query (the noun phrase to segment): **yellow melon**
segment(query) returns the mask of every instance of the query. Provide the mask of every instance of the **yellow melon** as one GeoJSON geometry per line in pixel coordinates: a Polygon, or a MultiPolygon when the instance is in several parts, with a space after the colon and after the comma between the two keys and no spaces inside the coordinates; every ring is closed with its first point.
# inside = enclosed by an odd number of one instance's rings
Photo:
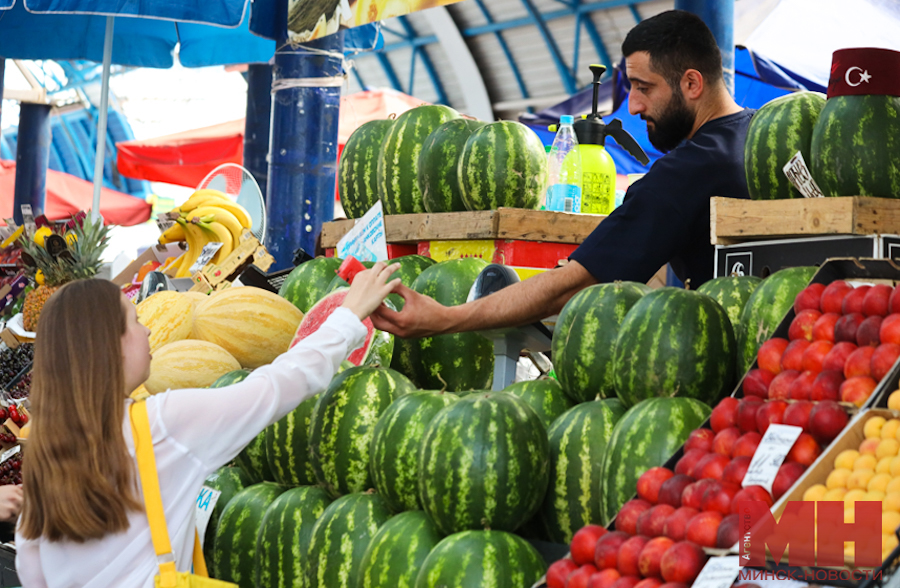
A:
{"type": "Polygon", "coordinates": [[[219,345],[233,355],[244,368],[254,368],[271,363],[278,356],[286,351],[304,314],[291,303],[275,294],[259,288],[244,286],[230,288],[214,293],[196,308],[192,337],[219,345]]]}
{"type": "Polygon", "coordinates": [[[161,291],[152,295],[137,305],[136,309],[139,322],[151,329],[150,342],[151,354],[166,344],[186,339],[191,333],[193,320],[193,308],[190,300],[180,293],[171,291],[161,291]]]}
{"type": "Polygon", "coordinates": [[[143,384],[149,393],[156,394],[170,389],[197,388],[207,387],[224,374],[240,369],[240,365],[236,359],[223,348],[210,342],[194,340],[183,340],[167,344],[154,352],[150,367],[150,378],[143,384]]]}
{"type": "Polygon", "coordinates": [[[196,309],[197,305],[207,300],[209,297],[208,295],[200,292],[194,291],[183,292],[183,296],[190,300],[194,309],[196,309]]]}

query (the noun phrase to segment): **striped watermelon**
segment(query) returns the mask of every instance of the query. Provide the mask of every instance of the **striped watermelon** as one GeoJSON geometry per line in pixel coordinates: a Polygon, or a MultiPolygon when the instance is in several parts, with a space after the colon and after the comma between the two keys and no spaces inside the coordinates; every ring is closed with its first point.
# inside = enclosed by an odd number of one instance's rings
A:
{"type": "MultiPolygon", "coordinates": [[[[420,255],[408,255],[389,260],[391,264],[398,263],[401,267],[392,275],[391,279],[400,279],[402,284],[410,288],[417,277],[426,269],[435,264],[435,261],[430,258],[420,255]]],[[[404,299],[397,294],[392,294],[387,297],[397,310],[401,310],[405,304],[404,299]]],[[[393,369],[397,369],[394,365],[390,365],[393,369]]]]}
{"type": "Polygon", "coordinates": [[[467,210],[462,198],[458,172],[458,162],[468,139],[473,132],[485,126],[484,122],[461,118],[448,121],[437,128],[426,139],[419,158],[418,175],[419,188],[422,192],[424,208],[428,213],[447,212],[459,212],[467,210]]]}
{"type": "Polygon", "coordinates": [[[338,174],[338,186],[340,201],[347,218],[353,219],[362,217],[378,200],[377,178],[378,162],[383,141],[394,124],[394,120],[374,120],[365,123],[356,129],[348,139],[340,155],[338,174]]]}
{"type": "Polygon", "coordinates": [[[710,297],[696,292],[673,288],[661,288],[645,296],[632,307],[622,323],[616,340],[614,366],[616,392],[620,400],[629,407],[644,399],[656,396],[681,396],[694,398],[712,404],[733,385],[735,348],[733,329],[724,309],[710,297]]]}
{"type": "Polygon", "coordinates": [[[590,286],[580,291],[567,302],[560,313],[552,339],[552,354],[555,374],[567,395],[576,403],[615,395],[613,362],[615,342],[622,322],[633,305],[652,289],[645,285],[633,282],[617,282],[590,286]]]}
{"type": "Polygon", "coordinates": [[[327,389],[320,396],[312,412],[309,431],[310,460],[318,482],[334,497],[355,492],[363,492],[373,487],[369,466],[371,440],[379,417],[395,399],[414,390],[412,383],[398,372],[385,368],[358,367],[343,371],[334,378],[327,389]]]}
{"type": "Polygon", "coordinates": [[[539,416],[545,428],[549,428],[554,420],[573,406],[572,401],[566,396],[557,380],[550,378],[543,378],[535,380],[518,382],[510,385],[503,390],[520,398],[539,416]]]}
{"type": "Polygon", "coordinates": [[[607,399],[581,403],[568,411],[554,421],[548,432],[550,451],[550,483],[540,513],[541,522],[549,541],[568,544],[576,531],[589,524],[601,524],[603,520],[602,496],[598,495],[602,482],[601,469],[604,456],[615,425],[627,411],[618,399],[607,399]]]}
{"type": "Polygon", "coordinates": [[[546,188],[548,177],[547,157],[544,147],[537,135],[527,126],[515,121],[501,121],[487,125],[473,133],[467,141],[460,159],[458,170],[463,201],[468,210],[494,210],[501,207],[536,209],[546,188]]]}
{"type": "Polygon", "coordinates": [[[265,439],[266,433],[264,429],[235,457],[235,464],[241,467],[255,483],[266,481],[275,482],[276,480],[274,475],[268,464],[265,448],[265,439]]]}
{"type": "Polygon", "coordinates": [[[289,488],[272,483],[266,482],[244,488],[231,499],[222,513],[217,526],[214,547],[214,564],[218,579],[237,584],[241,588],[255,588],[255,569],[254,554],[256,546],[256,539],[266,510],[272,502],[289,488]]]}
{"type": "Polygon", "coordinates": [[[763,280],[755,276],[726,276],[707,281],[696,290],[700,293],[708,295],[718,302],[726,312],[732,325],[736,338],[739,329],[741,313],[751,295],[763,280]]]}
{"type": "Polygon", "coordinates": [[[307,549],[315,523],[332,500],[323,489],[312,486],[302,486],[288,490],[277,497],[267,508],[260,525],[255,548],[255,586],[270,588],[293,588],[302,584],[309,569],[307,549]]]}
{"type": "Polygon", "coordinates": [[[314,526],[308,549],[309,571],[304,588],[356,588],[359,584],[360,570],[367,548],[379,529],[390,519],[391,515],[384,501],[376,494],[355,493],[339,498],[327,507],[314,526]]]}
{"type": "Polygon", "coordinates": [[[416,581],[415,588],[528,588],[538,581],[546,571],[546,564],[536,549],[523,539],[513,534],[501,531],[465,531],[446,537],[434,548],[425,561],[416,581]]]}
{"type": "Polygon", "coordinates": [[[825,196],[853,196],[857,195],[893,198],[900,196],[900,97],[875,95],[831,97],[827,100],[812,135],[811,154],[811,173],[825,196]]]}
{"type": "MultiPolygon", "coordinates": [[[[417,354],[419,339],[404,339],[396,337],[390,367],[406,376],[421,387],[417,373],[418,367],[417,354]]],[[[414,282],[422,272],[436,263],[430,258],[417,255],[399,257],[391,262],[399,262],[402,266],[395,273],[401,280],[404,285],[411,288],[414,282]]],[[[387,297],[401,311],[406,302],[397,294],[392,294],[387,297]]]]}
{"type": "Polygon", "coordinates": [[[280,288],[278,294],[292,303],[305,314],[327,291],[328,286],[334,278],[343,260],[336,258],[319,257],[300,264],[290,272],[280,288]]]}
{"type": "Polygon", "coordinates": [[[252,373],[246,369],[241,369],[239,370],[235,370],[224,375],[218,378],[214,383],[209,386],[209,388],[220,388],[241,382],[252,373]]]}
{"type": "Polygon", "coordinates": [[[770,338],[787,313],[792,309],[797,294],[806,287],[818,268],[814,267],[795,267],[781,270],[767,277],[750,296],[741,315],[740,327],[736,333],[738,372],[743,375],[756,360],[759,347],[770,338]]]}
{"type": "MultiPolygon", "coordinates": [[[[476,333],[458,333],[418,339],[414,356],[417,385],[422,388],[458,391],[489,388],[492,377],[494,359],[492,342],[476,333]]],[[[478,275],[489,263],[479,258],[465,258],[441,262],[425,269],[413,283],[412,290],[431,297],[445,306],[453,306],[465,303],[470,290],[478,275]]]]}
{"type": "Polygon", "coordinates": [[[239,467],[224,466],[204,481],[204,487],[221,492],[212,510],[203,539],[203,551],[210,575],[215,578],[214,559],[214,548],[217,525],[222,513],[230,500],[240,491],[253,484],[253,480],[239,467]]]}
{"type": "Polygon", "coordinates": [[[315,475],[309,460],[309,426],[313,409],[320,395],[318,394],[305,400],[285,416],[265,429],[265,450],[266,460],[276,482],[288,486],[296,486],[311,485],[316,483],[315,475]]]}
{"type": "Polygon", "coordinates": [[[603,525],[607,525],[615,516],[623,504],[635,494],[637,480],[648,468],[660,466],[680,448],[692,430],[700,426],[711,413],[710,406],[691,398],[652,398],[643,401],[628,410],[615,425],[604,456],[601,468],[600,498],[602,502],[603,525]]]}
{"type": "Polygon", "coordinates": [[[424,509],[443,533],[447,534],[469,529],[487,528],[513,531],[535,513],[543,498],[547,487],[549,462],[547,436],[539,417],[519,398],[505,392],[488,392],[469,395],[441,410],[427,426],[419,454],[419,494],[424,509]]]}
{"type": "Polygon", "coordinates": [[[744,165],[750,197],[755,200],[801,198],[800,192],[793,186],[784,173],[783,168],[799,150],[802,154],[805,162],[811,163],[811,144],[814,128],[825,103],[825,95],[815,92],[801,91],[779,97],[763,105],[754,115],[748,129],[744,150],[744,165]]]}
{"type": "Polygon", "coordinates": [[[380,417],[373,432],[370,461],[371,474],[376,489],[394,512],[422,509],[418,494],[418,453],[426,427],[438,412],[458,399],[455,394],[427,391],[416,391],[402,396],[393,402],[380,417]]]}
{"type": "Polygon", "coordinates": [[[428,555],[439,542],[441,537],[433,523],[423,511],[408,511],[395,516],[383,525],[372,539],[361,563],[357,588],[413,588],[418,574],[428,555]]]}
{"type": "Polygon", "coordinates": [[[419,157],[426,139],[434,130],[447,121],[459,118],[458,112],[449,107],[438,105],[423,105],[405,112],[399,116],[384,139],[378,161],[377,177],[378,195],[383,204],[385,214],[405,214],[425,212],[422,193],[418,181],[419,157]]]}

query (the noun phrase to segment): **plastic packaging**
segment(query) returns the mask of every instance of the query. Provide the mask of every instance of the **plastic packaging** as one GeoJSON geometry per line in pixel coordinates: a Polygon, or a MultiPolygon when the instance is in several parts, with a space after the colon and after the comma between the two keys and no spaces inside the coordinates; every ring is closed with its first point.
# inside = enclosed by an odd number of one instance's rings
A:
{"type": "Polygon", "coordinates": [[[560,120],[560,125],[548,155],[549,181],[544,207],[548,210],[577,213],[581,211],[582,173],[581,154],[573,126],[574,118],[569,115],[563,115],[560,120]]]}

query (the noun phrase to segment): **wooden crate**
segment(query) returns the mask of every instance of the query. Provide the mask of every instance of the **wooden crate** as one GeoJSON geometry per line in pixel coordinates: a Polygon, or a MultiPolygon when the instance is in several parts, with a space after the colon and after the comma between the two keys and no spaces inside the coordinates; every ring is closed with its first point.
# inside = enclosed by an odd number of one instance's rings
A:
{"type": "Polygon", "coordinates": [[[808,236],[845,235],[900,234],[900,199],[861,197],[846,197],[758,201],[717,197],[710,198],[710,235],[712,245],[726,245],[755,240],[765,240],[808,236]]]}

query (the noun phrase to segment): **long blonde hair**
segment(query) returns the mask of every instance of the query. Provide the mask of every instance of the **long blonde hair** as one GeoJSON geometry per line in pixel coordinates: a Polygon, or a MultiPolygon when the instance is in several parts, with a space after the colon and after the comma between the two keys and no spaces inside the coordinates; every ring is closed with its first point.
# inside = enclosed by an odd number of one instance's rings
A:
{"type": "Polygon", "coordinates": [[[52,295],[42,310],[36,334],[33,381],[31,391],[33,425],[23,459],[23,507],[20,532],[28,539],[46,538],[51,541],[66,540],[80,543],[126,530],[129,525],[127,512],[144,508],[137,498],[135,469],[124,439],[125,383],[121,339],[126,329],[126,318],[119,288],[107,280],[91,279],[69,283],[52,295]]]}

